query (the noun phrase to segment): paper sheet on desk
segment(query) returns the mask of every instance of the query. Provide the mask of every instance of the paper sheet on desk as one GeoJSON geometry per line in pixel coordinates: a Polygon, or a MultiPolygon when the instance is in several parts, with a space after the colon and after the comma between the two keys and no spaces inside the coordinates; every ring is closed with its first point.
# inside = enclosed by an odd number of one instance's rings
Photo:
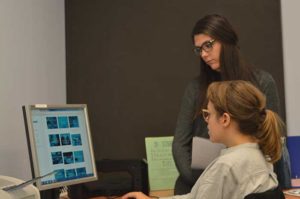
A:
{"type": "Polygon", "coordinates": [[[167,190],[174,189],[175,183],[178,176],[179,175],[173,159],[172,152],[172,146],[173,136],[166,136],[164,137],[146,137],[145,140],[146,147],[146,151],[148,166],[148,176],[150,188],[150,191],[161,190],[167,190]]]}
{"type": "Polygon", "coordinates": [[[204,169],[216,158],[220,155],[221,150],[225,148],[225,145],[216,143],[212,143],[209,139],[198,137],[194,137],[193,139],[192,152],[192,160],[191,167],[194,169],[204,169]]]}

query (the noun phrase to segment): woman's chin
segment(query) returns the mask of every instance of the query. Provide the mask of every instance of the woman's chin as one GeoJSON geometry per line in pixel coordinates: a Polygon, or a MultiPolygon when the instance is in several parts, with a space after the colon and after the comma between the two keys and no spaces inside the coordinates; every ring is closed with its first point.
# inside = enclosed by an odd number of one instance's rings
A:
{"type": "Polygon", "coordinates": [[[215,143],[215,141],[211,135],[209,138],[211,142],[215,143]]]}
{"type": "Polygon", "coordinates": [[[220,72],[220,67],[221,66],[217,65],[212,64],[211,66],[210,64],[211,69],[215,71],[220,72]]]}
{"type": "Polygon", "coordinates": [[[220,140],[216,139],[212,136],[209,136],[209,140],[213,143],[221,143],[220,140]]]}

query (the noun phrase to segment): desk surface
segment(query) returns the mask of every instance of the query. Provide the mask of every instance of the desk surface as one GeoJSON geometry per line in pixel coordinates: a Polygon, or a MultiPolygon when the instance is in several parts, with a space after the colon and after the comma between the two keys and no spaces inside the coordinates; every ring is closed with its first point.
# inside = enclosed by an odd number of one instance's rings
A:
{"type": "Polygon", "coordinates": [[[300,197],[298,196],[293,196],[285,194],[285,199],[300,199],[300,197]]]}
{"type": "MultiPolygon", "coordinates": [[[[287,194],[285,194],[285,198],[288,199],[300,199],[300,196],[294,196],[287,194]]],[[[288,191],[287,189],[285,192],[288,191]]],[[[294,189],[289,189],[292,190],[294,189]]],[[[297,190],[299,190],[298,188],[297,190]]]]}
{"type": "MultiPolygon", "coordinates": [[[[172,195],[173,191],[171,190],[164,190],[160,191],[150,192],[150,195],[160,196],[158,197],[170,196],[171,193],[172,195]]],[[[293,196],[285,194],[285,199],[300,199],[300,197],[298,196],[293,196]]],[[[109,199],[112,197],[98,196],[100,197],[94,197],[89,199],[109,199]]]]}

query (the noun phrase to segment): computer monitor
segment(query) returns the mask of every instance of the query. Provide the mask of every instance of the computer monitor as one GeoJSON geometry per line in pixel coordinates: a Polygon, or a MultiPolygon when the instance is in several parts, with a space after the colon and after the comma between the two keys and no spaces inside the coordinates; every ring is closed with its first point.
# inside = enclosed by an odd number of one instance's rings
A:
{"type": "Polygon", "coordinates": [[[23,111],[29,152],[32,172],[34,177],[42,176],[52,172],[54,173],[45,177],[44,177],[37,181],[36,185],[40,191],[50,189],[97,180],[97,173],[95,163],[88,116],[87,106],[83,104],[71,105],[49,105],[41,104],[39,105],[31,105],[23,106],[23,111]]]}

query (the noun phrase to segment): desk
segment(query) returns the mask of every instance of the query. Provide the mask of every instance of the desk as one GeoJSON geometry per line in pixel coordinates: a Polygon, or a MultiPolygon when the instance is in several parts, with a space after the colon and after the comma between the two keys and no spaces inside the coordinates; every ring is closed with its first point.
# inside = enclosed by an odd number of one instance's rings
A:
{"type": "Polygon", "coordinates": [[[300,199],[300,197],[296,196],[286,195],[285,193],[285,199],[300,199]]]}
{"type": "MultiPolygon", "coordinates": [[[[160,197],[164,197],[173,196],[174,194],[174,190],[172,189],[170,190],[164,190],[154,191],[150,191],[149,195],[152,196],[160,197]]],[[[120,198],[115,198],[111,196],[110,197],[106,196],[101,196],[97,197],[93,197],[89,199],[109,199],[111,198],[118,199],[120,198]]]]}
{"type": "MultiPolygon", "coordinates": [[[[300,199],[300,196],[294,196],[286,194],[285,193],[285,198],[288,199],[300,199]]],[[[287,191],[289,190],[286,190],[283,192],[287,191]]],[[[292,189],[291,188],[291,190],[292,190],[292,189]]],[[[297,190],[298,190],[298,189],[297,188],[297,190]]]]}
{"type": "Polygon", "coordinates": [[[150,191],[149,195],[151,196],[158,197],[166,197],[173,196],[174,194],[174,189],[169,189],[171,190],[164,190],[154,191],[150,191]]]}
{"type": "MultiPolygon", "coordinates": [[[[155,196],[165,197],[166,196],[171,196],[173,194],[173,190],[165,190],[161,191],[156,191],[150,192],[150,195],[155,196]]],[[[300,197],[296,196],[293,196],[285,194],[285,199],[300,199],[300,197]]],[[[100,196],[98,197],[94,197],[89,199],[109,199],[113,197],[100,196]]]]}

